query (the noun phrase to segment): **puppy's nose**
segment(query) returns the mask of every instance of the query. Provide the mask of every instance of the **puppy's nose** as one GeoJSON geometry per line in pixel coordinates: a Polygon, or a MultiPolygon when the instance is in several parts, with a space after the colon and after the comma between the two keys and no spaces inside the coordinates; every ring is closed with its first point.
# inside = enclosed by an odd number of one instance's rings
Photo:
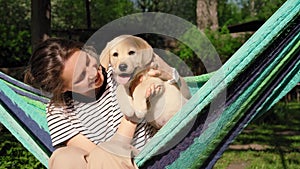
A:
{"type": "Polygon", "coordinates": [[[119,70],[122,71],[126,71],[126,70],[128,66],[127,64],[120,64],[119,66],[119,70]]]}

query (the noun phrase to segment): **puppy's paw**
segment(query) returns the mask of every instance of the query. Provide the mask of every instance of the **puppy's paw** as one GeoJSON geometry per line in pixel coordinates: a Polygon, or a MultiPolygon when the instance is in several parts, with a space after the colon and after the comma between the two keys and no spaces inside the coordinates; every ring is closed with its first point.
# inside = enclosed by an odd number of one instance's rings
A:
{"type": "Polygon", "coordinates": [[[158,96],[158,95],[162,94],[164,90],[164,86],[161,84],[153,84],[155,83],[151,84],[149,88],[146,90],[146,95],[144,96],[148,99],[152,97],[158,96]]]}
{"type": "Polygon", "coordinates": [[[132,104],[133,102],[132,106],[134,110],[136,117],[140,119],[144,118],[148,111],[148,107],[146,98],[140,98],[133,100],[132,104]]]}
{"type": "Polygon", "coordinates": [[[138,117],[137,118],[141,119],[144,118],[147,112],[147,110],[138,110],[134,112],[136,113],[134,114],[138,117]]]}

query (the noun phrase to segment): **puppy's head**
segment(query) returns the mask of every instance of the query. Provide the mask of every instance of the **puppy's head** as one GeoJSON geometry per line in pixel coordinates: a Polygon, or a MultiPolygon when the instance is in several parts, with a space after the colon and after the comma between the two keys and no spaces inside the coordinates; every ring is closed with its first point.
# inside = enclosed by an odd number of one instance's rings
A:
{"type": "Polygon", "coordinates": [[[121,35],[110,41],[102,52],[100,56],[100,62],[103,67],[107,69],[107,68],[110,63],[113,68],[115,78],[119,84],[125,84],[141,70],[146,68],[151,62],[154,56],[152,47],[143,39],[135,36],[129,35],[121,35]]]}

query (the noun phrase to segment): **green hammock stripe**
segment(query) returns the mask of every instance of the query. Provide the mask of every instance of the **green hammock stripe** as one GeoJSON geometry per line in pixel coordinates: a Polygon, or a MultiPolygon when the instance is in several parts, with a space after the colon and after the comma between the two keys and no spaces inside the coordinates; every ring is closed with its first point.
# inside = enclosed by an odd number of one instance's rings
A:
{"type": "Polygon", "coordinates": [[[31,135],[27,133],[27,132],[22,124],[17,123],[13,116],[9,115],[11,114],[6,112],[8,111],[0,104],[0,120],[3,125],[22,143],[24,147],[28,150],[45,166],[49,165],[48,164],[48,159],[49,159],[48,155],[44,152],[43,147],[41,147],[33,138],[35,137],[31,137],[31,135]]]}
{"type": "MultiPolygon", "coordinates": [[[[190,90],[193,95],[191,99],[177,114],[174,118],[157,133],[138,156],[135,160],[139,167],[146,161],[151,159],[161,149],[168,145],[183,128],[192,124],[194,118],[213,102],[212,101],[231,84],[233,83],[236,78],[250,66],[265,49],[269,47],[282,32],[299,14],[300,6],[300,1],[289,0],[277,11],[273,15],[218,71],[203,75],[184,78],[190,86],[190,90]]],[[[166,168],[197,168],[203,163],[222,140],[229,131],[239,120],[259,99],[263,93],[272,83],[275,79],[285,68],[289,60],[293,59],[295,53],[299,52],[299,33],[266,68],[250,86],[243,91],[241,91],[241,95],[230,105],[223,112],[218,119],[211,123],[201,136],[195,139],[193,144],[186,150],[181,153],[179,158],[166,168]]],[[[12,88],[40,97],[43,97],[4,80],[0,79],[0,91],[12,101],[16,106],[24,111],[28,117],[32,118],[43,129],[48,132],[45,112],[46,106],[45,104],[14,92],[12,88]]],[[[24,124],[20,124],[4,105],[0,104],[0,122],[39,160],[46,166],[48,165],[48,155],[34,137],[24,128],[24,124]]],[[[258,115],[266,111],[297,84],[300,80],[300,60],[276,87],[272,93],[256,111],[258,115]]]]}
{"type": "MultiPolygon", "coordinates": [[[[260,77],[257,81],[258,83],[263,85],[263,87],[259,85],[259,87],[253,86],[249,87],[249,89],[242,94],[232,105],[223,112],[221,117],[218,120],[211,124],[209,128],[205,130],[205,132],[198,138],[196,138],[194,144],[189,147],[186,151],[182,152],[180,158],[179,158],[169,166],[166,168],[180,168],[186,166],[190,166],[189,161],[195,162],[194,163],[191,168],[198,168],[203,162],[211,152],[219,143],[224,136],[237,122],[251,106],[261,94],[262,88],[266,88],[267,84],[265,83],[273,83],[268,79],[264,79],[264,77],[260,77]],[[263,83],[258,82],[263,79],[263,83]],[[208,140],[214,140],[211,142],[208,140]]],[[[273,76],[278,72],[274,68],[269,76],[273,76]]],[[[299,72],[299,67],[297,67],[297,68],[299,72]]]]}
{"type": "Polygon", "coordinates": [[[291,56],[295,53],[296,49],[298,49],[300,43],[299,40],[300,33],[294,39],[276,58],[265,70],[265,71],[260,74],[260,78],[255,81],[246,91],[249,90],[252,96],[246,96],[249,102],[245,101],[243,103],[246,107],[246,105],[250,106],[250,102],[251,102],[257,98],[261,93],[268,85],[270,82],[271,84],[273,80],[276,76],[286,64],[292,58],[291,56]],[[295,43],[298,42],[295,46],[294,42],[295,43]],[[290,48],[293,47],[292,49],[290,48]],[[283,55],[286,54],[285,56],[283,55]]]}
{"type": "MultiPolygon", "coordinates": [[[[259,115],[268,110],[283,97],[295,86],[300,82],[300,59],[299,61],[296,65],[293,70],[289,72],[290,73],[286,76],[285,80],[281,81],[281,83],[278,87],[273,90],[273,92],[272,96],[274,95],[278,95],[277,96],[276,98],[269,96],[265,101],[269,103],[265,105],[259,109],[257,111],[259,115]],[[280,86],[282,87],[279,87],[280,86]]],[[[299,51],[300,50],[299,41],[296,47],[294,49],[299,51]]]]}
{"type": "MultiPolygon", "coordinates": [[[[195,139],[193,144],[186,151],[181,153],[181,155],[169,168],[176,168],[180,166],[185,166],[188,160],[195,160],[191,167],[192,168],[198,168],[209,155],[213,149],[217,146],[227,133],[226,131],[230,131],[230,130],[253,104],[256,100],[258,95],[258,91],[253,91],[255,92],[248,91],[238,99],[237,99],[235,103],[225,110],[219,120],[211,124],[210,123],[210,128],[205,130],[206,135],[202,135],[196,139],[195,139]],[[209,142],[207,138],[207,134],[208,135],[213,138],[214,142],[209,142]],[[192,159],[191,158],[194,154],[199,154],[192,159]]],[[[297,68],[299,72],[299,64],[297,68]]],[[[286,79],[289,80],[291,79],[286,79]]],[[[282,86],[277,86],[280,87],[282,86]]],[[[270,95],[273,96],[275,95],[270,95]]]]}
{"type": "MultiPolygon", "coordinates": [[[[294,39],[279,55],[274,62],[267,67],[260,75],[256,80],[256,81],[249,86],[238,99],[223,112],[219,119],[214,122],[210,124],[209,128],[204,131],[204,133],[194,140],[194,142],[186,151],[182,152],[180,157],[170,165],[166,168],[180,168],[192,165],[191,168],[198,168],[221,141],[227,133],[247,111],[253,104],[262,94],[265,89],[273,82],[275,77],[281,72],[284,67],[292,57],[295,52],[299,49],[299,33],[294,39]]],[[[291,90],[294,86],[289,85],[291,90]]],[[[295,83],[292,81],[290,82],[293,84],[295,83]]],[[[296,65],[296,69],[298,68],[296,65]]],[[[293,75],[296,76],[296,74],[293,75]]]]}
{"type": "MultiPolygon", "coordinates": [[[[27,104],[31,105],[35,108],[37,112],[34,113],[38,113],[45,118],[46,116],[45,109],[46,111],[46,104],[43,103],[39,101],[35,100],[32,99],[25,96],[20,96],[26,103],[27,101],[27,104]]],[[[41,124],[40,124],[40,125],[44,126],[41,124]]]]}
{"type": "Polygon", "coordinates": [[[211,73],[204,74],[196,76],[194,76],[184,77],[184,79],[187,83],[189,87],[190,91],[192,95],[196,93],[199,89],[200,88],[212,77],[215,72],[211,72],[211,73]]]}
{"type": "MultiPolygon", "coordinates": [[[[255,58],[265,50],[283,30],[283,28],[297,16],[299,12],[299,6],[300,2],[289,0],[243,45],[224,65],[219,69],[203,87],[199,89],[186,105],[158,132],[135,159],[136,163],[140,166],[158,152],[162,148],[170,142],[174,137],[183,127],[188,125],[196,115],[208,105],[221,91],[226,90],[226,86],[232,82],[237,75],[248,67],[255,58]]],[[[211,141],[215,142],[209,137],[202,136],[211,141]]]]}
{"type": "MultiPolygon", "coordinates": [[[[21,87],[8,81],[4,81],[5,83],[6,84],[10,87],[16,89],[25,93],[27,93],[31,95],[33,95],[37,97],[43,98],[47,100],[48,100],[50,99],[46,97],[36,93],[32,92],[21,87]]],[[[10,80],[15,81],[16,81],[16,79],[9,77],[10,80]]],[[[29,86],[27,85],[23,83],[23,85],[29,86]]]]}
{"type": "MultiPolygon", "coordinates": [[[[43,118],[47,117],[46,116],[45,112],[46,106],[44,103],[39,101],[40,100],[35,100],[23,95],[17,94],[20,98],[28,104],[33,106],[33,108],[37,111],[35,112],[26,112],[28,111],[24,112],[29,114],[26,115],[31,116],[32,113],[34,117],[36,113],[41,114],[38,116],[44,116],[43,118]]],[[[9,87],[15,90],[21,91],[29,95],[33,95],[37,97],[42,97],[46,99],[47,100],[49,100],[50,99],[32,92],[25,89],[21,87],[4,80],[1,79],[1,81],[7,85],[9,87]]],[[[42,128],[47,128],[44,123],[43,125],[42,122],[40,125],[44,127],[42,128]]],[[[40,121],[36,122],[39,123],[39,122],[40,121]]]]}
{"type": "Polygon", "coordinates": [[[23,110],[26,114],[28,116],[32,119],[39,124],[40,128],[41,128],[49,133],[49,131],[45,114],[45,109],[43,109],[41,103],[36,102],[32,100],[31,99],[30,103],[35,103],[32,105],[28,103],[29,99],[22,97],[16,93],[10,88],[6,85],[2,79],[0,79],[0,91],[2,92],[11,99],[11,100],[15,105],[23,110]],[[35,107],[35,105],[38,105],[39,103],[39,107],[35,107]]]}

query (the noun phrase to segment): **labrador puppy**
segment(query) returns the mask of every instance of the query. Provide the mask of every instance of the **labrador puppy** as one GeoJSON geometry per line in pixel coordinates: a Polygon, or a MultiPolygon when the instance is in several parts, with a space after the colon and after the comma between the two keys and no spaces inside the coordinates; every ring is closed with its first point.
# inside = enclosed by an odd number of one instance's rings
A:
{"type": "Polygon", "coordinates": [[[140,119],[144,118],[148,122],[149,122],[157,129],[159,129],[166,124],[168,120],[176,114],[187,101],[183,96],[178,87],[167,82],[158,77],[149,76],[147,73],[148,70],[144,70],[137,75],[130,83],[129,88],[130,95],[133,99],[130,99],[131,104],[135,113],[135,116],[140,119]],[[156,93],[147,98],[144,94],[147,89],[151,88],[151,85],[153,85],[160,88],[156,92],[156,93]]]}
{"type": "Polygon", "coordinates": [[[173,84],[169,83],[173,76],[175,71],[156,54],[153,52],[153,48],[143,39],[132,35],[121,35],[109,42],[100,55],[100,62],[103,67],[107,69],[110,64],[113,69],[113,76],[119,85],[117,89],[117,97],[122,112],[128,117],[140,119],[144,118],[149,122],[153,122],[154,126],[158,128],[162,127],[182,106],[191,96],[188,87],[183,78],[178,76],[176,80],[178,82],[173,84]],[[163,73],[157,77],[151,77],[146,73],[152,69],[156,69],[163,73]],[[159,89],[155,94],[152,93],[150,97],[146,98],[146,90],[152,86],[159,89]],[[173,74],[168,73],[166,72],[173,72],[173,74]],[[177,107],[173,105],[179,105],[177,107]]]}

